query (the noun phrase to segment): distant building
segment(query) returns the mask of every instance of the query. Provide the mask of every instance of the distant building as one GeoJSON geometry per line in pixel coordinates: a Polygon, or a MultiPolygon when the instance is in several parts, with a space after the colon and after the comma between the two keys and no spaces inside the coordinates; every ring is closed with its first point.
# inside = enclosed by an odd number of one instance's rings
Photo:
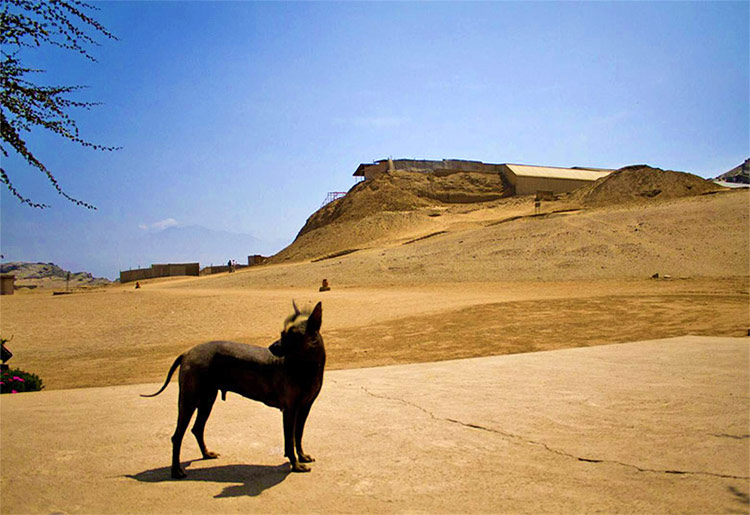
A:
{"type": "Polygon", "coordinates": [[[259,255],[251,255],[249,256],[248,257],[248,266],[257,266],[261,265],[266,264],[269,258],[265,256],[259,255]]]}
{"type": "Polygon", "coordinates": [[[747,187],[750,183],[750,159],[747,159],[741,164],[716,178],[715,181],[719,184],[726,187],[747,187]]]}
{"type": "Polygon", "coordinates": [[[510,164],[495,164],[472,161],[450,159],[445,160],[383,159],[370,164],[364,163],[360,164],[353,175],[368,180],[386,172],[395,171],[404,171],[442,175],[465,172],[501,174],[513,188],[516,195],[527,195],[541,192],[563,193],[572,191],[607,175],[614,170],[582,167],[567,168],[510,164]]]}
{"type": "Polygon", "coordinates": [[[555,194],[569,192],[611,174],[613,170],[574,168],[566,168],[535,166],[511,164],[503,164],[501,172],[513,186],[516,195],[526,195],[535,194],[540,191],[551,192],[555,194]]]}
{"type": "Polygon", "coordinates": [[[15,287],[14,280],[15,282],[15,276],[11,274],[0,274],[0,295],[13,295],[15,287]]]}
{"type": "Polygon", "coordinates": [[[150,268],[142,269],[133,269],[124,271],[120,271],[120,283],[124,283],[139,280],[154,278],[174,276],[199,276],[199,263],[170,263],[168,264],[152,264],[150,268]]]}

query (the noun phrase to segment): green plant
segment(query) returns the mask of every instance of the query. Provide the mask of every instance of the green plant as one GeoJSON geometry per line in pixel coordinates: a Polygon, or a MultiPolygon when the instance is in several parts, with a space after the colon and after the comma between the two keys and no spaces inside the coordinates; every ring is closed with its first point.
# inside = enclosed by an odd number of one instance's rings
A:
{"type": "Polygon", "coordinates": [[[0,394],[13,393],[17,393],[31,391],[39,391],[44,388],[43,381],[38,375],[17,369],[9,369],[0,371],[0,394]]]}

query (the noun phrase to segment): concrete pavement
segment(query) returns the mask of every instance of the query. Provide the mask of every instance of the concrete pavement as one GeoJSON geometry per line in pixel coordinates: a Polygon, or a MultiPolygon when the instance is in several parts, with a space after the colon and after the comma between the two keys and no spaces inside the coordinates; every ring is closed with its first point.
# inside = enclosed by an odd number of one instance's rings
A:
{"type": "Polygon", "coordinates": [[[4,395],[0,399],[0,513],[31,513],[440,512],[748,512],[750,508],[750,338],[681,337],[672,339],[465,360],[328,372],[322,394],[313,408],[305,431],[305,450],[317,458],[310,474],[291,474],[283,456],[280,412],[229,393],[226,403],[218,400],[206,429],[207,447],[221,454],[218,460],[202,461],[192,434],[186,434],[183,451],[188,477],[180,482],[169,479],[170,440],[176,419],[177,380],[159,397],[148,399],[137,395],[156,391],[156,384],[4,395]]]}

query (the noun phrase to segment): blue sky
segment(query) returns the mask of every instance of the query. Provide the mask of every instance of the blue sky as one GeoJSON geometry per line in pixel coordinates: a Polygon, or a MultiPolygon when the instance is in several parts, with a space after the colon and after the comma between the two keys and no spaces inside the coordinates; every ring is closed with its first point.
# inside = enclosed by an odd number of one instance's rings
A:
{"type": "Polygon", "coordinates": [[[115,152],[94,152],[47,134],[33,132],[28,142],[70,195],[98,206],[94,212],[74,206],[57,195],[43,177],[14,156],[2,160],[20,192],[52,207],[39,211],[21,205],[2,188],[0,242],[5,261],[53,261],[64,267],[114,278],[119,270],[182,257],[159,248],[159,231],[194,226],[255,236],[258,246],[216,256],[216,262],[277,250],[289,242],[330,191],[348,191],[356,165],[389,156],[432,159],[451,158],[544,165],[617,167],[640,163],[713,177],[739,164],[750,155],[750,20],[748,2],[497,2],[475,3],[181,2],[98,2],[95,17],[120,38],[90,50],[98,64],[53,48],[22,53],[29,63],[46,70],[45,83],[88,85],[79,98],[103,104],[74,114],[85,140],[123,148],[115,152]]]}

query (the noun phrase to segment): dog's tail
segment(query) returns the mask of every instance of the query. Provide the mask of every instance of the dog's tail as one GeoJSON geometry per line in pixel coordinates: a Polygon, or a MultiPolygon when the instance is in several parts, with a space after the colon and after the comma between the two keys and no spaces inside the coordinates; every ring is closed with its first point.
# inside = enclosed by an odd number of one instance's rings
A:
{"type": "Polygon", "coordinates": [[[176,358],[169,371],[164,384],[159,391],[153,394],[141,394],[140,397],[154,397],[158,395],[165,390],[168,385],[173,374],[178,367],[182,363],[183,355],[181,355],[176,358]]]}

